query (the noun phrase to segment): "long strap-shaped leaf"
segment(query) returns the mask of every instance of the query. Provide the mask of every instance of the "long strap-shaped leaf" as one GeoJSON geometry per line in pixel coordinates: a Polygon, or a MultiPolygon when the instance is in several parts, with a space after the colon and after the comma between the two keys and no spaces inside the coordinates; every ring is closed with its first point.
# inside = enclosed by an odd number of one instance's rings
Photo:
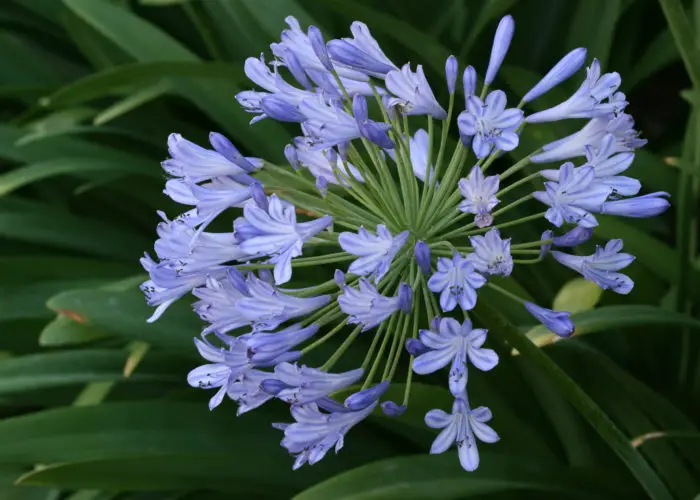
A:
{"type": "Polygon", "coordinates": [[[623,461],[653,500],[672,500],[672,496],[657,474],[614,423],[600,408],[561,368],[502,315],[489,305],[482,302],[478,304],[475,311],[480,319],[489,327],[492,332],[507,342],[552,380],[561,392],[623,461]]]}

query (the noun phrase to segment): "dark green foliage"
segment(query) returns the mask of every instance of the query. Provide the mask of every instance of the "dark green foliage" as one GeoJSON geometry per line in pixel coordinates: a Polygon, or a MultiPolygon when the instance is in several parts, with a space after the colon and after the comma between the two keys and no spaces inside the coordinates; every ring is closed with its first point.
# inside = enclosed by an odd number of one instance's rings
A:
{"type": "MultiPolygon", "coordinates": [[[[695,112],[700,56],[693,34],[700,29],[700,3],[669,0],[389,0],[4,0],[0,5],[0,443],[0,498],[11,500],[95,500],[259,498],[340,499],[588,498],[691,499],[700,492],[700,369],[700,256],[697,245],[700,174],[700,123],[695,112]],[[152,247],[159,208],[174,216],[178,210],[161,194],[167,134],[175,131],[202,143],[210,130],[224,133],[246,153],[280,163],[292,129],[268,120],[251,128],[233,95],[251,86],[242,72],[244,58],[257,55],[280,36],[286,14],[319,26],[327,36],[344,36],[352,19],[366,21],[391,59],[423,64],[439,99],[445,99],[444,60],[451,53],[483,72],[497,20],[508,11],[516,18],[516,40],[496,83],[520,98],[565,51],[583,45],[609,69],[621,72],[631,111],[650,145],[638,153],[631,171],[649,191],[664,190],[672,194],[672,210],[655,220],[602,219],[595,240],[621,237],[637,259],[630,272],[636,281],[634,293],[624,298],[605,292],[594,308],[577,313],[578,336],[556,343],[525,315],[484,292],[475,316],[494,333],[490,341],[503,360],[496,370],[470,381],[474,400],[492,407],[501,441],[483,450],[480,470],[464,473],[452,452],[435,458],[426,454],[435,434],[422,423],[425,411],[452,404],[440,377],[427,377],[414,386],[409,409],[399,421],[377,414],[351,432],[341,453],[295,473],[271,423],[290,419],[283,404],[272,404],[238,418],[230,400],[210,414],[204,393],[187,387],[185,374],[199,362],[191,340],[201,327],[185,298],[154,325],[144,322],[150,311],[137,287],[144,276],[137,259],[152,247]]],[[[550,306],[572,274],[547,261],[536,269],[516,270],[516,292],[550,306]]],[[[559,123],[522,134],[523,150],[572,132],[578,124],[559,123]]],[[[534,104],[533,110],[551,105],[574,88],[569,81],[534,104]]],[[[366,338],[346,353],[350,367],[362,364],[366,338]]],[[[271,172],[264,182],[288,187],[299,177],[271,172]]],[[[520,228],[537,239],[543,226],[520,228]]],[[[402,383],[389,390],[403,393],[402,383]]]]}

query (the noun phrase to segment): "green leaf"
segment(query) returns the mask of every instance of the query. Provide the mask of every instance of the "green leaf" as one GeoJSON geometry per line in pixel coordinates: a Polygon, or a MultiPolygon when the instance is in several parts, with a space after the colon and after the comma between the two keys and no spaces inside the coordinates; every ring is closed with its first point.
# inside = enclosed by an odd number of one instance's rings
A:
{"type": "Polygon", "coordinates": [[[40,470],[23,478],[25,484],[53,484],[70,487],[116,490],[129,489],[171,490],[176,489],[216,489],[239,491],[241,485],[254,485],[267,491],[274,487],[274,498],[286,498],[319,480],[369,460],[384,458],[392,453],[392,445],[380,434],[362,426],[352,429],[352,442],[337,456],[329,456],[315,467],[292,471],[293,461],[279,445],[281,433],[269,424],[274,421],[289,421],[288,410],[272,403],[255,410],[255,414],[236,419],[234,405],[228,401],[211,413],[203,400],[196,403],[182,403],[159,401],[132,403],[105,403],[95,406],[60,408],[7,419],[0,421],[0,438],[9,441],[0,451],[0,462],[27,464],[57,464],[46,469],[46,476],[40,470]],[[271,470],[275,475],[274,486],[270,482],[271,470]]]}
{"type": "Polygon", "coordinates": [[[88,325],[84,324],[78,320],[83,320],[79,315],[72,318],[64,314],[58,314],[56,318],[44,327],[39,337],[39,345],[45,347],[53,347],[84,343],[102,339],[109,336],[108,334],[88,325]]]}
{"type": "Polygon", "coordinates": [[[103,222],[92,219],[83,218],[59,211],[46,205],[47,208],[30,213],[0,213],[0,237],[41,244],[67,249],[82,251],[90,254],[134,261],[144,250],[152,245],[150,241],[132,232],[109,226],[103,222]]]}
{"type": "Polygon", "coordinates": [[[523,357],[531,362],[544,374],[552,379],[558,389],[590,424],[625,464],[653,500],[672,500],[671,494],[655,472],[634,447],[632,447],[628,439],[605,413],[600,408],[566,373],[501,314],[488,304],[478,303],[475,312],[489,328],[520,352],[523,357]]]}
{"type": "Polygon", "coordinates": [[[672,35],[693,85],[696,89],[700,87],[700,50],[697,45],[695,35],[695,31],[686,14],[680,0],[658,0],[661,7],[672,35]]]}
{"type": "Polygon", "coordinates": [[[201,324],[187,303],[192,301],[186,297],[170,307],[156,323],[146,323],[147,318],[154,312],[147,304],[142,292],[134,287],[130,287],[127,291],[115,291],[94,288],[68,291],[52,297],[47,304],[54,311],[80,318],[84,324],[102,331],[130,340],[139,340],[155,345],[183,351],[194,354],[193,338],[200,332],[201,324]]]}
{"type": "Polygon", "coordinates": [[[611,48],[617,22],[623,10],[623,0],[580,0],[574,18],[570,24],[569,36],[565,47],[573,48],[582,46],[587,48],[590,54],[599,59],[604,69],[611,48]]]}
{"type": "Polygon", "coordinates": [[[125,377],[123,371],[128,356],[127,352],[115,350],[94,350],[85,349],[73,351],[46,353],[15,357],[0,361],[0,395],[10,394],[69,385],[85,384],[100,381],[152,381],[181,382],[182,378],[176,373],[171,373],[161,368],[158,372],[138,370],[130,377],[125,377]]]}
{"type": "Polygon", "coordinates": [[[243,72],[240,68],[229,63],[181,61],[174,62],[143,62],[127,64],[91,74],[59,89],[52,95],[41,100],[44,106],[58,107],[74,105],[123,91],[130,88],[151,84],[166,78],[185,77],[211,79],[219,79],[236,82],[243,83],[245,77],[243,72]]]}
{"type": "Polygon", "coordinates": [[[559,291],[554,299],[553,306],[553,310],[563,310],[572,313],[576,313],[588,310],[594,308],[597,304],[602,296],[603,290],[593,282],[580,277],[568,281],[559,291]]]}
{"type": "Polygon", "coordinates": [[[78,175],[88,173],[103,172],[108,174],[119,173],[145,175],[157,178],[162,176],[158,164],[148,162],[128,163],[106,159],[102,160],[82,157],[73,157],[71,158],[59,158],[22,166],[0,176],[0,196],[5,195],[26,185],[55,176],[69,174],[78,175]]]}
{"type": "Polygon", "coordinates": [[[99,285],[102,281],[93,279],[94,280],[74,280],[42,282],[20,285],[0,285],[0,321],[28,318],[47,318],[53,315],[46,305],[46,301],[52,296],[67,289],[80,288],[99,285]]]}
{"type": "Polygon", "coordinates": [[[670,30],[664,29],[654,37],[654,39],[649,43],[641,57],[635,59],[637,62],[631,74],[625,76],[625,87],[631,89],[653,74],[669,65],[679,59],[680,55],[675,45],[670,30]]]}
{"type": "Polygon", "coordinates": [[[146,21],[132,14],[126,10],[103,0],[63,0],[66,5],[78,16],[123,50],[142,61],[194,61],[198,58],[188,49],[176,40],[146,21]]]}
{"type": "Polygon", "coordinates": [[[416,456],[400,457],[369,464],[347,472],[316,485],[296,496],[293,500],[350,500],[411,499],[422,500],[428,498],[436,500],[461,499],[502,492],[528,491],[555,492],[563,498],[585,497],[598,498],[609,498],[618,487],[612,482],[604,482],[604,475],[592,470],[554,466],[550,463],[541,464],[531,458],[505,456],[482,451],[479,468],[473,472],[466,472],[460,467],[457,454],[449,452],[436,456],[416,456]]]}
{"type": "Polygon", "coordinates": [[[129,95],[110,106],[106,108],[94,118],[93,123],[98,126],[106,123],[160,98],[169,93],[172,90],[170,82],[165,81],[156,83],[129,94],[129,95]]]}

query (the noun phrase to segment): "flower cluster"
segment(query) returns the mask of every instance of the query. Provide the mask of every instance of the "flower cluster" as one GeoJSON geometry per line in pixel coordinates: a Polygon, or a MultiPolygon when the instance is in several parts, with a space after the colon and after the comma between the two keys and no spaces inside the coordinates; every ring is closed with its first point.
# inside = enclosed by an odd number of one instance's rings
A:
{"type": "Polygon", "coordinates": [[[600,216],[648,217],[662,213],[669,205],[666,192],[639,195],[640,181],[622,174],[632,165],[635,150],[646,143],[634,129],[618,73],[602,73],[599,62],[593,59],[579,88],[567,100],[551,108],[526,115],[525,109],[531,102],[574,75],[586,62],[586,49],[578,48],[566,55],[512,108],[504,91],[491,88],[514,35],[514,20],[506,15],[498,26],[483,84],[477,94],[477,71],[470,65],[463,70],[464,107],[455,104],[459,63],[452,55],[444,65],[449,103],[440,104],[421,66],[397,66],[381,49],[365,24],[356,21],[351,27],[352,37],[326,41],[316,26],[304,31],[292,16],[279,42],[270,45],[274,59],[248,58],[244,70],[258,89],[241,92],[236,99],[253,117],[251,123],[266,119],[300,124],[300,133],[283,151],[294,173],[262,160],[243,156],[224,136],[210,134],[211,149],[203,148],[173,133],[168,142],[170,157],[162,166],[170,176],[164,193],[188,209],[171,221],[163,214],[155,247],[157,261],[146,255],[141,262],[151,278],[142,285],[156,320],[170,304],[190,292],[198,299],[192,307],[207,325],[194,343],[206,362],[187,376],[191,386],[217,390],[209,403],[215,409],[227,395],[242,414],[276,398],[290,405],[293,422],[274,425],[283,432],[282,446],[295,456],[294,468],[320,461],[331,448],[339,451],[349,430],[378,409],[397,418],[408,408],[411,377],[407,375],[401,402],[384,398],[401,365],[420,375],[448,368],[447,385],[454,398],[451,414],[437,408],[424,415],[427,426],[441,430],[430,451],[441,454],[455,444],[463,469],[474,470],[480,461],[476,442],[497,442],[498,434],[487,424],[492,416],[487,406],[472,407],[468,395],[468,371],[491,371],[500,360],[495,350],[485,347],[488,331],[474,326],[469,316],[485,286],[503,294],[504,300],[518,300],[536,320],[561,337],[575,332],[569,313],[535,305],[497,285],[518,266],[535,264],[550,256],[603,288],[627,295],[634,282],[621,272],[635,257],[622,252],[622,241],[613,239],[589,254],[558,251],[587,243],[600,216]],[[580,130],[525,155],[515,156],[524,126],[569,119],[587,119],[580,130]],[[335,364],[361,335],[373,338],[363,366],[346,372],[333,371],[335,364]],[[300,267],[324,265],[338,268],[332,278],[304,288],[290,288],[300,267]],[[538,240],[513,243],[503,230],[538,220],[553,225],[538,240]],[[340,334],[346,336],[333,355],[321,367],[302,364],[303,356],[340,334]],[[239,207],[231,233],[209,232],[208,225],[231,207],[239,207]],[[508,169],[497,169],[493,162],[505,154],[518,160],[508,169]],[[455,117],[460,139],[453,148],[447,138],[455,117]],[[539,164],[557,162],[559,167],[540,169],[539,164]],[[409,129],[420,119],[426,128],[409,129]],[[539,203],[543,210],[523,213],[539,203]]]}

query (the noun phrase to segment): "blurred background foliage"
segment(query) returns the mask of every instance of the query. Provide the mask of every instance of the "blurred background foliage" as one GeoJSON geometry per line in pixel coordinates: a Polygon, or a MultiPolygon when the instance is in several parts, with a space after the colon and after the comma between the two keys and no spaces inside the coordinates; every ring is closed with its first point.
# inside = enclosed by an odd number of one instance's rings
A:
{"type": "MultiPolygon", "coordinates": [[[[205,499],[228,498],[371,499],[554,498],[695,498],[700,492],[700,321],[692,313],[700,298],[697,234],[700,124],[693,110],[700,100],[691,88],[700,62],[694,32],[700,24],[700,2],[663,1],[666,11],[654,0],[163,0],[5,0],[0,3],[0,443],[0,497],[8,500],[205,499]],[[495,24],[505,12],[516,17],[516,38],[497,83],[519,98],[566,50],[583,45],[609,70],[620,71],[632,114],[650,145],[638,152],[632,171],[649,191],[664,190],[672,194],[673,210],[653,220],[602,220],[594,235],[600,240],[621,236],[638,261],[629,270],[637,285],[629,297],[599,292],[553,263],[517,273],[520,294],[576,311],[577,337],[559,343],[537,328],[527,332],[530,339],[488,375],[469,382],[476,399],[492,407],[501,442],[483,449],[482,466],[476,473],[465,473],[450,453],[433,458],[426,454],[434,435],[421,422],[426,409],[450,406],[450,396],[439,380],[415,386],[410,410],[397,422],[378,415],[352,431],[342,453],[294,473],[271,422],[288,420],[285,407],[272,404],[238,419],[230,402],[211,414],[206,407],[207,394],[188,388],[184,375],[199,362],[191,341],[201,327],[186,303],[175,304],[156,325],[144,322],[150,313],[137,286],[143,278],[137,258],[153,244],[158,208],[174,216],[178,211],[162,193],[167,134],[175,131],[203,144],[209,131],[220,131],[248,153],[279,162],[293,130],[268,120],[251,128],[233,96],[250,85],[242,71],[244,58],[257,55],[279,38],[287,14],[320,26],[328,37],[346,36],[351,20],[364,20],[392,60],[424,64],[439,98],[445,99],[444,60],[452,52],[464,64],[485,68],[495,24]]],[[[557,123],[524,133],[524,150],[570,132],[581,124],[557,123]]],[[[491,303],[512,322],[501,327],[527,329],[529,319],[500,301],[491,303]]],[[[573,89],[573,81],[537,102],[543,108],[573,89]]],[[[525,228],[537,238],[541,227],[525,228]]]]}

